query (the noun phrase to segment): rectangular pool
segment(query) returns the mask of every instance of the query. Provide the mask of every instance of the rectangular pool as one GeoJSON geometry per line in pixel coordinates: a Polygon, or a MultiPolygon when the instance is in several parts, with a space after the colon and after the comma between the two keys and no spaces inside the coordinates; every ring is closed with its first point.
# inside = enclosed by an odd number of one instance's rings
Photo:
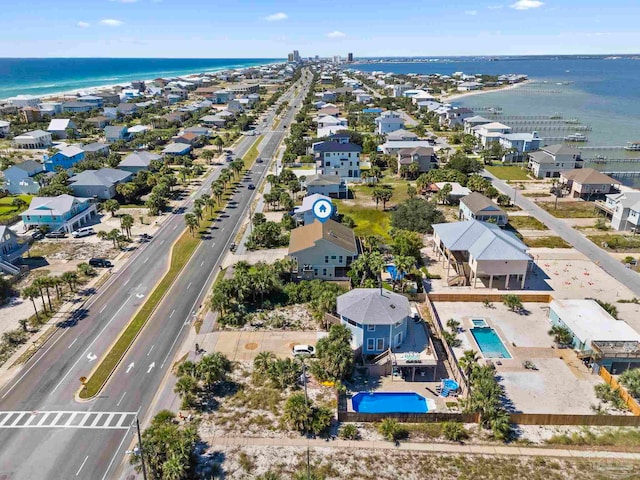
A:
{"type": "Polygon", "coordinates": [[[359,392],[352,397],[352,403],[354,411],[362,413],[427,413],[429,409],[427,400],[419,394],[411,392],[359,392]]]}
{"type": "Polygon", "coordinates": [[[484,357],[487,358],[504,358],[509,359],[511,356],[495,330],[489,327],[475,327],[470,330],[484,357]]]}
{"type": "Polygon", "coordinates": [[[486,327],[488,326],[486,322],[483,318],[474,318],[470,320],[474,326],[475,327],[486,327]]]}

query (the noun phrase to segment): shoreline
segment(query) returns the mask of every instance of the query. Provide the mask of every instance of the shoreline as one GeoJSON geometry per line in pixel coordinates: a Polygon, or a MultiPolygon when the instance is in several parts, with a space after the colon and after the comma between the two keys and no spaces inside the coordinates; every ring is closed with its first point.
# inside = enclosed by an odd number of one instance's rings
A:
{"type": "MultiPolygon", "coordinates": [[[[125,87],[129,85],[134,81],[151,82],[157,78],[173,79],[180,78],[187,79],[191,77],[198,77],[209,74],[215,74],[224,71],[229,71],[234,72],[241,71],[248,68],[257,68],[265,66],[278,64],[279,62],[254,64],[241,67],[218,67],[209,69],[202,71],[195,71],[188,73],[166,76],[159,75],[152,78],[139,79],[120,82],[118,83],[84,87],[43,94],[17,94],[20,95],[29,95],[40,98],[40,100],[44,102],[48,101],[69,95],[76,95],[79,93],[85,93],[89,95],[111,90],[116,87],[125,87]]],[[[11,97],[0,99],[0,101],[8,101],[11,97]]]]}
{"type": "Polygon", "coordinates": [[[528,84],[534,83],[536,81],[529,79],[522,82],[493,89],[489,90],[477,90],[468,92],[453,94],[449,96],[444,97],[440,97],[442,102],[448,103],[451,101],[457,101],[467,97],[485,94],[490,94],[496,92],[502,92],[516,89],[528,84]]]}

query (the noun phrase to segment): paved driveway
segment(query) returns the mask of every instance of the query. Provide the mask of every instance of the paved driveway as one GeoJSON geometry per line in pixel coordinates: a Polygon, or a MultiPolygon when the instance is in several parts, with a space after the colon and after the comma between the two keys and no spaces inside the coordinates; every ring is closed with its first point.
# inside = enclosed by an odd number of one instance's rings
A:
{"type": "MultiPolygon", "coordinates": [[[[640,295],[640,275],[633,271],[624,267],[621,263],[606,252],[595,245],[588,239],[561,220],[554,217],[526,197],[518,195],[515,204],[539,220],[578,250],[598,265],[610,275],[621,283],[628,287],[635,295],[640,295]]],[[[515,191],[507,184],[484,169],[483,176],[490,178],[497,189],[513,198],[515,191]]]]}

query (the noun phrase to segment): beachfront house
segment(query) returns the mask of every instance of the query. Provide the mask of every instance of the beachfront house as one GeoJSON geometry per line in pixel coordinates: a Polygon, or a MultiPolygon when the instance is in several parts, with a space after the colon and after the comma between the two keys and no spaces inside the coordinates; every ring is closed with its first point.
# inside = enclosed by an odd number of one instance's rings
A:
{"type": "Polygon", "coordinates": [[[128,130],[126,126],[113,126],[109,125],[104,128],[104,132],[105,138],[107,142],[112,143],[121,140],[125,141],[129,138],[128,135],[128,130]]]}
{"type": "Polygon", "coordinates": [[[119,169],[135,174],[142,170],[148,170],[151,163],[153,161],[161,160],[162,156],[146,151],[134,151],[126,156],[120,163],[118,166],[119,169]]]}
{"type": "Polygon", "coordinates": [[[60,167],[66,170],[73,167],[78,162],[84,159],[85,153],[82,149],[77,146],[73,145],[57,149],[59,150],[50,156],[46,153],[43,157],[44,169],[48,172],[56,172],[57,167],[60,167]]]}
{"type": "Polygon", "coordinates": [[[475,220],[461,222],[438,224],[433,225],[434,235],[433,249],[437,254],[437,259],[443,261],[443,269],[446,265],[446,281],[449,286],[471,285],[476,288],[478,279],[482,281],[488,279],[487,288],[494,288],[494,278],[505,280],[495,287],[509,289],[512,285],[512,280],[517,279],[517,287],[524,289],[527,273],[532,260],[528,253],[528,247],[512,233],[504,230],[494,224],[475,220]]]}
{"type": "Polygon", "coordinates": [[[615,319],[600,306],[594,299],[553,299],[549,307],[549,318],[551,325],[568,329],[572,337],[572,347],[578,351],[578,358],[589,359],[591,367],[596,374],[602,366],[614,375],[618,375],[631,368],[640,368],[640,335],[628,324],[622,320],[615,319]]]}
{"type": "Polygon", "coordinates": [[[403,149],[397,152],[398,170],[398,176],[404,175],[407,171],[416,175],[421,173],[425,173],[435,168],[438,168],[438,158],[433,148],[427,147],[414,147],[416,148],[403,149]]]}
{"type": "Polygon", "coordinates": [[[64,231],[69,233],[87,224],[94,219],[97,215],[96,205],[88,198],[77,198],[73,196],[64,194],[56,197],[34,197],[31,201],[29,208],[21,214],[24,224],[27,229],[37,228],[41,226],[46,226],[52,231],[64,231]]]}
{"type": "Polygon", "coordinates": [[[483,147],[489,147],[492,142],[499,142],[503,135],[511,133],[511,127],[510,127],[499,122],[490,122],[492,123],[477,125],[471,129],[473,135],[476,136],[483,147]]]}
{"type": "Polygon", "coordinates": [[[42,164],[32,160],[28,160],[23,162],[13,165],[2,172],[5,180],[4,189],[11,194],[35,194],[39,191],[40,187],[39,183],[34,178],[34,176],[44,171],[42,164]]]}
{"type": "Polygon", "coordinates": [[[408,299],[403,295],[381,288],[356,288],[336,298],[336,312],[341,324],[351,331],[352,336],[351,341],[352,348],[363,355],[378,355],[392,348],[398,347],[406,340],[411,311],[408,299]]]}
{"type": "MultiPolygon", "coordinates": [[[[314,204],[319,200],[326,200],[331,202],[331,198],[321,194],[309,194],[303,198],[302,205],[294,208],[293,216],[296,220],[298,224],[307,225],[313,223],[316,219],[312,209],[314,204]]],[[[337,215],[337,208],[334,211],[334,216],[337,215]]]]}
{"type": "Polygon", "coordinates": [[[533,152],[528,154],[528,167],[536,178],[555,178],[560,177],[561,172],[571,170],[578,168],[582,168],[583,162],[580,152],[574,148],[560,144],[542,147],[539,151],[533,152]]]}
{"type": "Polygon", "coordinates": [[[493,223],[499,226],[505,226],[508,222],[508,217],[505,211],[504,211],[489,198],[477,192],[474,192],[460,199],[459,210],[459,220],[476,220],[486,222],[493,223]]]}
{"type": "Polygon", "coordinates": [[[588,201],[594,197],[617,193],[622,182],[592,168],[582,168],[560,172],[560,179],[563,189],[569,192],[570,196],[574,198],[586,198],[588,201]]]}
{"type": "Polygon", "coordinates": [[[13,143],[16,148],[39,149],[45,149],[53,145],[52,137],[51,133],[40,130],[35,130],[33,131],[27,132],[13,138],[13,143]]]}
{"type": "Polygon", "coordinates": [[[75,196],[90,198],[98,198],[102,200],[110,199],[116,197],[116,185],[130,181],[133,176],[131,172],[118,169],[106,168],[102,168],[98,170],[86,170],[73,176],[69,180],[70,186],[75,196]]]}
{"type": "Polygon", "coordinates": [[[640,232],[640,191],[624,191],[620,193],[606,195],[606,199],[604,202],[600,201],[596,201],[596,206],[605,212],[606,214],[611,216],[611,225],[614,230],[640,232]]]}
{"type": "Polygon", "coordinates": [[[464,120],[469,117],[473,116],[473,111],[467,108],[461,107],[452,107],[442,114],[439,119],[440,124],[448,127],[452,128],[456,126],[463,125],[464,120]]]}
{"type": "Polygon", "coordinates": [[[345,181],[336,175],[314,175],[307,178],[304,183],[308,195],[318,194],[332,198],[347,198],[347,189],[345,181]]]}
{"type": "Polygon", "coordinates": [[[524,160],[525,154],[539,149],[542,141],[537,132],[530,133],[514,133],[504,134],[497,140],[500,144],[507,152],[502,159],[505,162],[521,162],[524,160]]]}
{"type": "Polygon", "coordinates": [[[383,135],[404,128],[404,120],[401,114],[395,111],[385,111],[375,118],[376,130],[376,134],[383,135]]]}
{"type": "Polygon", "coordinates": [[[465,118],[463,122],[464,126],[464,133],[469,134],[474,134],[473,128],[480,125],[492,123],[492,121],[484,117],[477,115],[465,118]]]}
{"type": "Polygon", "coordinates": [[[87,112],[91,111],[94,107],[92,104],[83,102],[72,101],[62,103],[62,108],[63,112],[74,113],[80,113],[87,112]]]}
{"type": "Polygon", "coordinates": [[[356,238],[353,230],[331,219],[325,222],[315,221],[307,225],[296,228],[291,231],[288,252],[288,256],[296,262],[297,267],[293,273],[299,279],[343,280],[348,278],[347,273],[352,262],[361,253],[359,243],[356,238]]]}
{"type": "Polygon", "coordinates": [[[75,124],[72,120],[68,119],[52,119],[48,125],[47,132],[52,134],[53,138],[60,139],[65,139],[68,137],[68,133],[71,132],[73,136],[77,132],[77,128],[75,124]]]}
{"type": "Polygon", "coordinates": [[[465,92],[477,90],[482,89],[483,85],[482,83],[475,81],[466,81],[468,82],[463,82],[459,84],[458,83],[457,90],[461,92],[465,92]]]}
{"type": "Polygon", "coordinates": [[[418,141],[418,135],[414,133],[404,129],[399,129],[386,134],[386,138],[387,142],[404,141],[418,141]]]}
{"type": "Polygon", "coordinates": [[[323,175],[335,175],[346,181],[360,181],[360,154],[363,148],[358,145],[351,143],[344,143],[331,140],[317,143],[313,145],[313,150],[316,162],[316,171],[323,175]]]}
{"type": "Polygon", "coordinates": [[[8,121],[0,120],[0,138],[3,138],[10,134],[10,127],[11,123],[8,121]]]}

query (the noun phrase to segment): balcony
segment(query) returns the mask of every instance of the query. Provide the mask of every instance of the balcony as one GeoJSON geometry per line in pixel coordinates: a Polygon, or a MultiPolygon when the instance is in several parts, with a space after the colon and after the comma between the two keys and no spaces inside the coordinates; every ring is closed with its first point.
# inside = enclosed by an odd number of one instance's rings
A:
{"type": "Polygon", "coordinates": [[[606,201],[600,200],[596,200],[595,203],[595,207],[601,210],[610,215],[613,215],[615,211],[615,208],[609,206],[606,201]]]}

